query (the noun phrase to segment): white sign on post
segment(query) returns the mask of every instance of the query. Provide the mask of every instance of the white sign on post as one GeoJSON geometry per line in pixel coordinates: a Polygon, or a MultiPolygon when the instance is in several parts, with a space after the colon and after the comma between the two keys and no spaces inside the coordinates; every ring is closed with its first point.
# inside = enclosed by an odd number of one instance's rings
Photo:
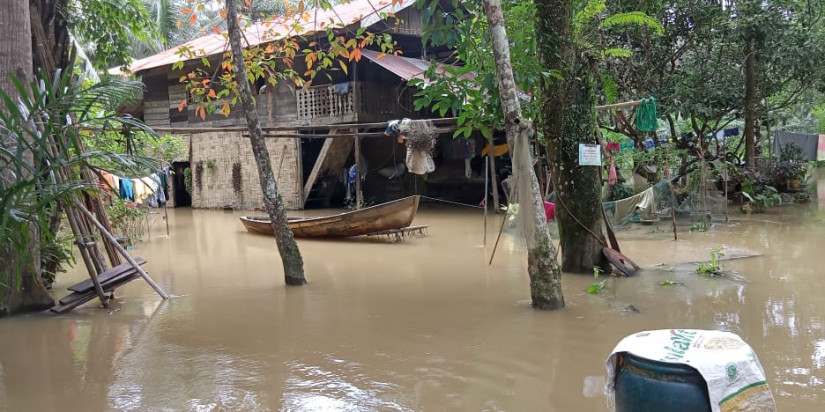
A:
{"type": "Polygon", "coordinates": [[[592,144],[579,144],[579,166],[602,166],[601,153],[601,149],[600,145],[592,144]]]}

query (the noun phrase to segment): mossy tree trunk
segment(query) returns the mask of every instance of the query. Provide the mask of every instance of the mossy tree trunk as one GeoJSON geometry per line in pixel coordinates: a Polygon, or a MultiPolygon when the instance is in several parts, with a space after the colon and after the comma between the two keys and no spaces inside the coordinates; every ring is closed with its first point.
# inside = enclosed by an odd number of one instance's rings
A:
{"type": "Polygon", "coordinates": [[[536,28],[539,58],[544,71],[554,75],[544,77],[541,86],[541,103],[542,129],[546,139],[555,193],[556,209],[562,253],[562,268],[563,272],[592,273],[594,267],[609,268],[602,252],[604,237],[602,231],[600,167],[578,165],[579,143],[594,143],[595,121],[595,104],[593,90],[593,72],[584,56],[578,52],[573,33],[573,5],[571,0],[536,0],[538,18],[536,28]]]}
{"type": "Polygon", "coordinates": [[[257,166],[265,207],[270,219],[283,265],[285,278],[285,282],[289,285],[302,285],[306,282],[302,257],[293,233],[289,227],[285,209],[282,201],[271,165],[270,156],[261,127],[249,80],[247,77],[237,13],[237,0],[226,0],[227,22],[230,42],[238,87],[238,91],[249,129],[251,145],[257,166]]]}
{"type": "MultiPolygon", "coordinates": [[[[557,261],[555,247],[550,241],[541,193],[533,168],[527,165],[530,180],[519,184],[530,184],[532,189],[532,198],[535,214],[529,218],[534,219],[536,228],[534,241],[528,240],[528,272],[530,283],[532,306],[538,309],[559,309],[564,307],[564,302],[561,285],[561,270],[557,261]]],[[[500,0],[484,0],[484,8],[488,21],[492,40],[502,106],[505,116],[505,122],[508,144],[511,148],[517,145],[516,139],[527,139],[534,134],[530,121],[521,120],[521,110],[516,91],[503,15],[500,0]]],[[[514,170],[518,170],[519,165],[515,164],[519,160],[514,155],[514,170]]]]}
{"type": "MultiPolygon", "coordinates": [[[[53,305],[54,301],[43,285],[40,275],[39,233],[35,225],[20,224],[18,233],[8,234],[14,237],[14,245],[7,243],[7,239],[0,238],[0,304],[0,316],[28,311],[45,309],[53,305]]],[[[25,84],[30,83],[32,70],[32,53],[29,6],[27,1],[4,1],[0,7],[0,86],[15,101],[18,97],[9,75],[13,74],[25,84]]],[[[14,151],[15,141],[5,139],[0,142],[4,148],[14,151]]],[[[33,158],[31,153],[23,153],[24,160],[31,164],[33,158]]],[[[7,181],[14,178],[1,171],[0,179],[7,181]]],[[[0,163],[0,171],[5,170],[4,165],[0,163]]]]}

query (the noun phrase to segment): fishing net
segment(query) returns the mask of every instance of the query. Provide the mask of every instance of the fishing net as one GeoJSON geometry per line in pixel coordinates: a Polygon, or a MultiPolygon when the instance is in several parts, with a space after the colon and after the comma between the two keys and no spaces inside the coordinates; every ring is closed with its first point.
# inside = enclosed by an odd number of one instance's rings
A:
{"type": "Polygon", "coordinates": [[[535,193],[539,192],[536,179],[533,174],[532,156],[530,150],[530,140],[531,128],[525,124],[519,129],[519,134],[515,140],[512,161],[513,172],[510,184],[510,201],[518,205],[515,221],[515,229],[516,239],[524,240],[528,248],[534,247],[536,239],[536,226],[535,219],[537,207],[542,207],[536,204],[536,197],[535,193]]]}
{"type": "Polygon", "coordinates": [[[670,220],[674,217],[678,220],[679,224],[705,222],[712,215],[719,215],[725,213],[727,205],[727,199],[719,193],[715,187],[710,186],[703,189],[697,182],[689,183],[684,188],[675,188],[668,179],[663,179],[642,192],[624,199],[603,203],[607,217],[614,228],[623,229],[634,223],[651,223],[663,220],[670,220]]]}
{"type": "Polygon", "coordinates": [[[399,134],[404,136],[407,149],[406,162],[408,170],[412,173],[419,174],[424,174],[433,172],[435,168],[434,162],[432,156],[438,134],[436,129],[431,120],[417,120],[403,119],[398,126],[399,134]]]}

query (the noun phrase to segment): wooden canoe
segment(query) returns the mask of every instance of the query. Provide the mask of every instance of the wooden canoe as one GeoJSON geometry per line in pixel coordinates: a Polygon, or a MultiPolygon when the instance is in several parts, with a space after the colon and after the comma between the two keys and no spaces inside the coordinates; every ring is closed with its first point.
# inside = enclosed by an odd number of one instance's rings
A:
{"type": "MultiPolygon", "coordinates": [[[[296,237],[350,237],[364,235],[371,233],[403,228],[410,226],[417,212],[420,196],[416,195],[362,209],[329,216],[305,218],[289,218],[289,225],[296,237]]],[[[244,216],[240,218],[247,231],[261,234],[272,235],[269,217],[254,217],[244,216]]]]}

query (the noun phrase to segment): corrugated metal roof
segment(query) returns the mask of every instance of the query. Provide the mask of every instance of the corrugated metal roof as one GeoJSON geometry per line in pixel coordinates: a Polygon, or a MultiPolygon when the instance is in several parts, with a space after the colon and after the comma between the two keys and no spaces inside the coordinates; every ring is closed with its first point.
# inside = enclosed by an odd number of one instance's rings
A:
{"type": "MultiPolygon", "coordinates": [[[[423,73],[430,67],[431,63],[425,60],[387,54],[382,55],[378,52],[366,49],[361,51],[362,56],[372,61],[406,81],[416,78],[426,80],[423,73]]],[[[445,67],[452,67],[457,69],[459,67],[440,64],[438,66],[437,73],[442,74],[445,72],[445,67]]],[[[474,76],[472,73],[468,73],[459,77],[472,80],[474,76]]]]}
{"type": "MultiPolygon", "coordinates": [[[[308,12],[306,21],[302,16],[294,16],[287,22],[283,21],[263,22],[254,24],[244,29],[245,38],[249,42],[248,46],[254,46],[284,38],[310,34],[314,32],[324,30],[328,25],[345,26],[359,23],[363,26],[369,26],[379,21],[381,12],[396,12],[413,5],[416,0],[402,0],[400,4],[392,5],[392,0],[353,0],[348,3],[340,4],[329,10],[318,9],[308,12]],[[296,20],[301,24],[295,25],[296,20]]],[[[181,47],[187,47],[195,51],[197,58],[219,54],[229,49],[228,40],[221,35],[215,34],[209,34],[163,52],[141,59],[133,61],[128,67],[131,71],[135,73],[149,69],[173,64],[182,60],[179,51],[181,47]]],[[[119,72],[119,69],[113,69],[110,73],[119,72]]]]}

